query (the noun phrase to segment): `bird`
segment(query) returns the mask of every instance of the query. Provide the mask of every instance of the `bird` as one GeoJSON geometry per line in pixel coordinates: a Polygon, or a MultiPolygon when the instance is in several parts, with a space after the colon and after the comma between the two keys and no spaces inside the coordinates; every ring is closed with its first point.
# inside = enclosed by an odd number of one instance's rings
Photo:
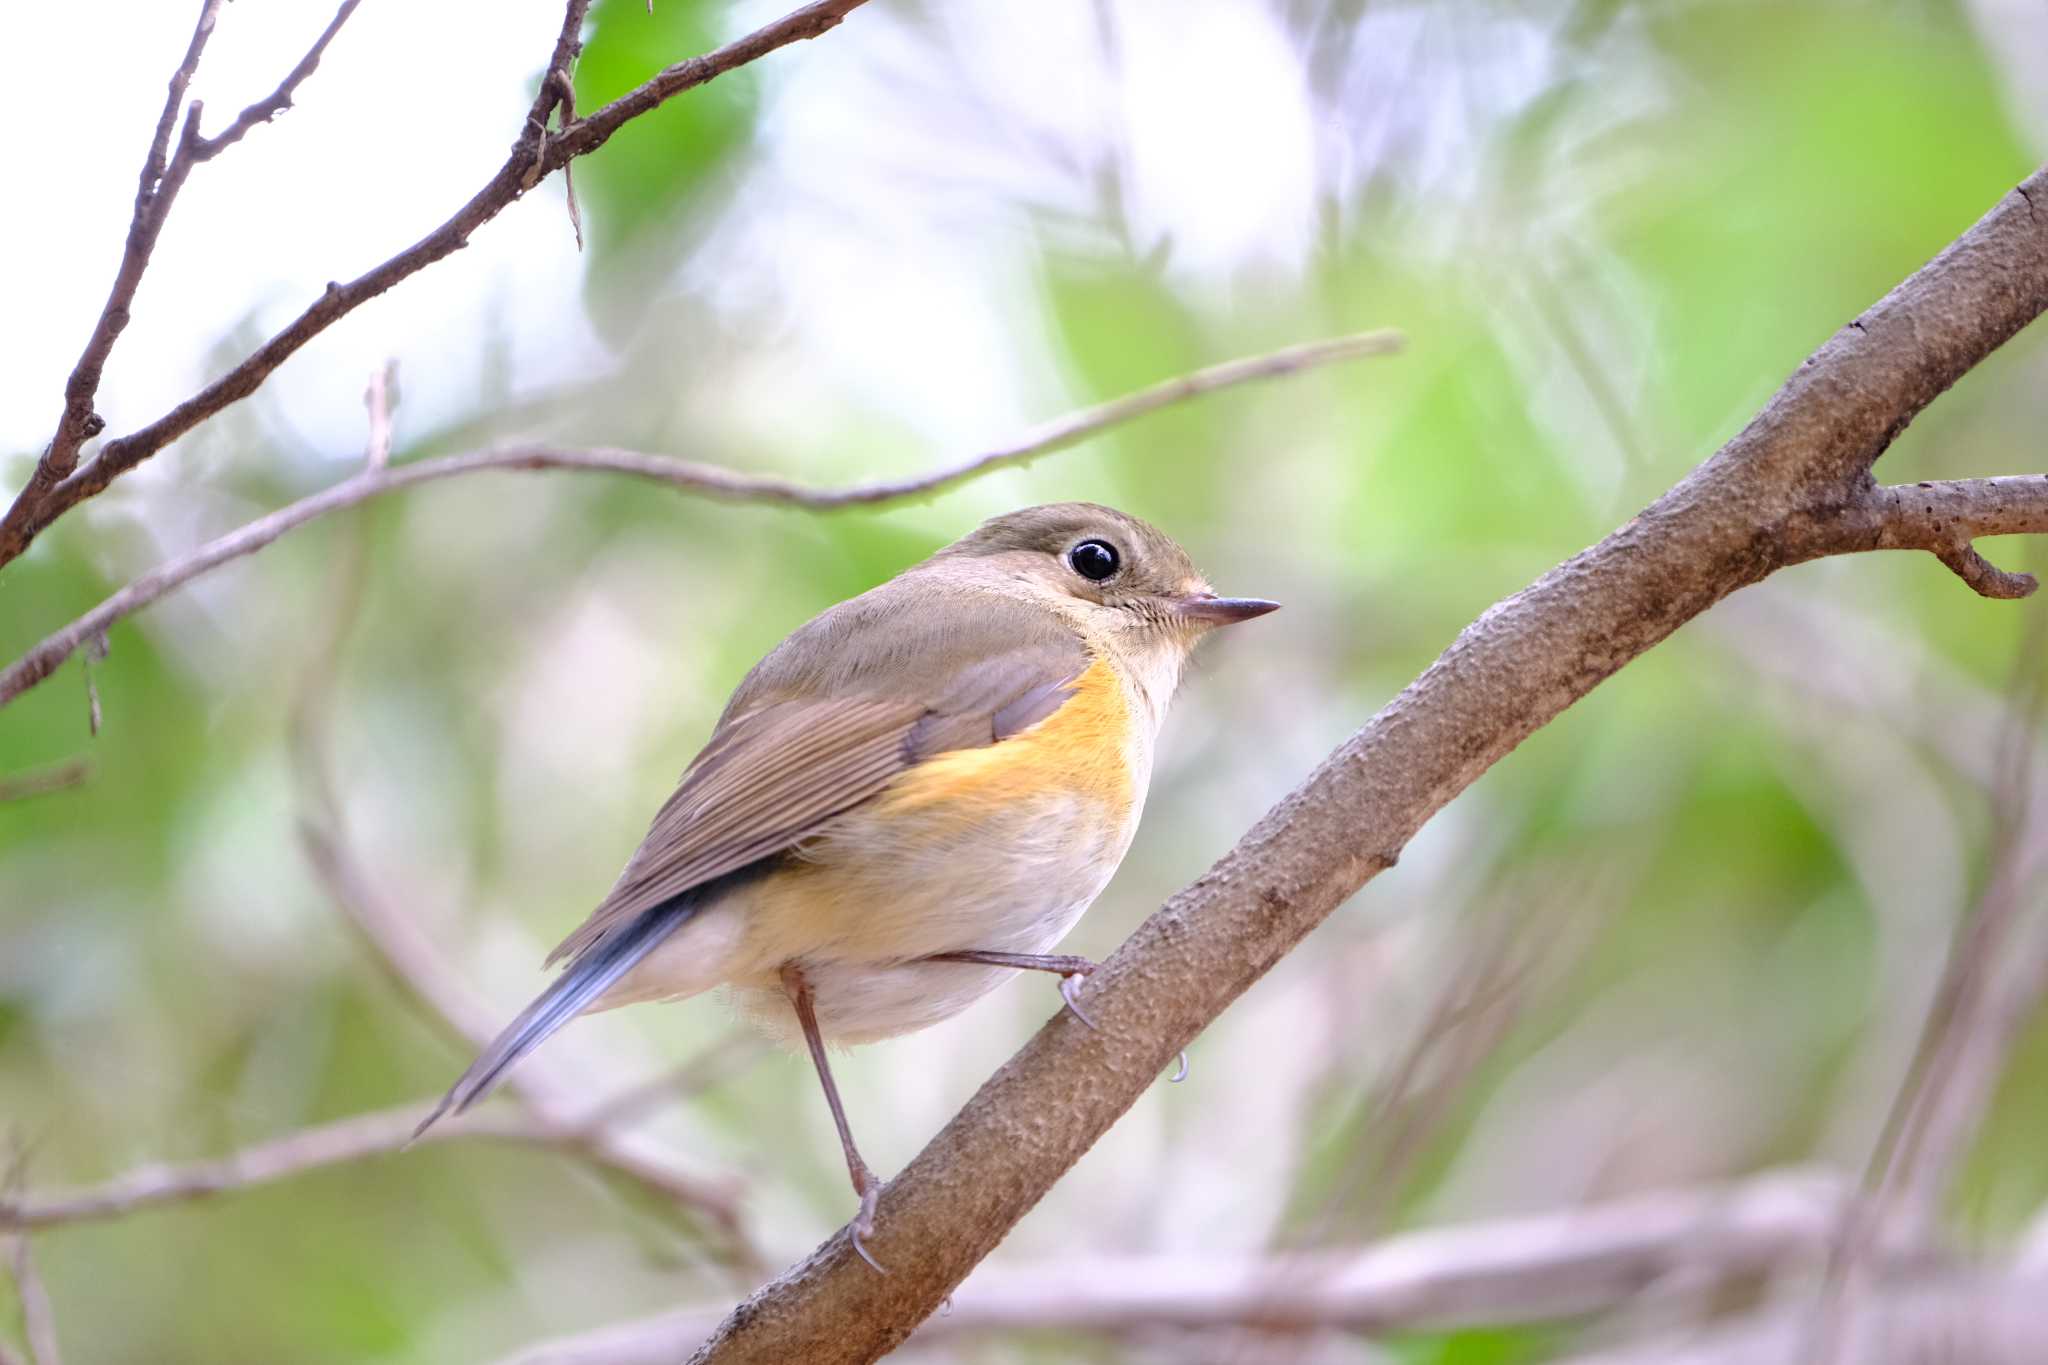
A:
{"type": "Polygon", "coordinates": [[[1177,543],[1144,521],[1099,504],[1067,501],[1002,514],[882,584],[830,608],[792,633],[748,672],[608,894],[547,959],[565,968],[477,1057],[415,1132],[482,1100],[515,1064],[579,1014],[727,988],[740,1011],[784,1042],[807,1049],[828,1102],[859,1208],[849,1226],[854,1249],[869,1263],[880,1183],[859,1154],[825,1049],[902,1035],[946,1020],[1024,969],[1057,974],[1066,1004],[1090,1027],[1075,990],[1094,962],[1051,952],[1105,888],[1132,843],[1146,799],[1160,727],[1195,646],[1215,628],[1268,614],[1277,602],[1218,596],[1177,543]]]}

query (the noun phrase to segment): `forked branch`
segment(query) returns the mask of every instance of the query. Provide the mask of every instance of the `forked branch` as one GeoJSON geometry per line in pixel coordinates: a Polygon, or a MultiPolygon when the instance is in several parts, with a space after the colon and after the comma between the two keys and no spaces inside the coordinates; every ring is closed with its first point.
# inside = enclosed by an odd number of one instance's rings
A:
{"type": "Polygon", "coordinates": [[[104,443],[90,462],[78,466],[80,446],[104,426],[92,409],[102,368],[122,327],[172,200],[192,165],[214,154],[287,103],[351,8],[346,4],[307,58],[268,99],[251,106],[215,139],[199,135],[197,102],[189,109],[178,151],[163,161],[177,112],[221,2],[204,0],[199,25],[158,127],[119,274],[108,303],[67,388],[66,410],[57,435],[0,523],[0,568],[19,556],[54,520],[223,409],[249,396],[298,349],[355,308],[467,244],[470,236],[555,170],[602,145],[618,128],[676,96],[792,43],[827,33],[865,0],[817,0],[719,49],[671,66],[619,99],[550,133],[545,126],[569,85],[590,0],[567,0],[564,19],[534,102],[504,165],[450,217],[412,245],[352,280],[333,283],[296,318],[226,373],[146,426],[104,443]]]}
{"type": "Polygon", "coordinates": [[[65,385],[65,405],[55,431],[24,487],[0,522],[0,565],[13,558],[34,534],[31,526],[75,468],[84,442],[99,434],[105,425],[94,409],[105,365],[131,315],[131,307],[175,199],[195,165],[209,159],[288,107],[297,88],[312,74],[324,52],[361,0],[345,0],[308,52],[270,95],[245,109],[222,133],[209,139],[198,131],[203,106],[195,99],[184,110],[184,122],[173,150],[172,133],[218,17],[221,0],[203,0],[192,39],[171,80],[138,184],[122,258],[105,304],[65,385]]]}

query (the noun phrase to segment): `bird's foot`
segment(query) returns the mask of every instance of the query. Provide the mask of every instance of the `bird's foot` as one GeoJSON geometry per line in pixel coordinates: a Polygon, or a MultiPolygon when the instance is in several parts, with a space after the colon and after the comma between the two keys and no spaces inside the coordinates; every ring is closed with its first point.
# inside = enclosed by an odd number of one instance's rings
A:
{"type": "Polygon", "coordinates": [[[1080,983],[1096,965],[1083,959],[1077,959],[1086,964],[1061,975],[1058,988],[1066,1007],[1088,1028],[1099,1031],[1097,1024],[1082,1007],[1077,998],[1080,983]]]}
{"type": "MultiPolygon", "coordinates": [[[[1061,974],[1059,989],[1066,1006],[1089,1029],[1100,1032],[1099,1027],[1078,1002],[1077,995],[1080,983],[1098,965],[1083,958],[1071,958],[1065,960],[1079,965],[1071,967],[1061,974]]],[[[1169,1079],[1169,1083],[1179,1083],[1185,1079],[1189,1071],[1188,1054],[1183,1050],[1179,1053],[1177,1069],[1169,1079]]]]}
{"type": "MultiPolygon", "coordinates": [[[[1088,958],[1072,955],[1039,955],[980,950],[964,950],[935,955],[925,960],[960,962],[1050,972],[1060,976],[1059,989],[1066,1008],[1084,1025],[1093,1031],[1100,1031],[1097,1023],[1082,1007],[1078,999],[1079,983],[1099,966],[1088,958]]],[[[1185,1080],[1189,1068],[1186,1052],[1181,1051],[1176,1073],[1169,1078],[1171,1084],[1185,1080]]]]}
{"type": "Polygon", "coordinates": [[[890,1273],[865,1246],[865,1239],[873,1234],[880,1186],[869,1172],[863,1187],[859,1190],[860,1210],[848,1226],[851,1244],[856,1254],[878,1274],[886,1275],[890,1273]]]}
{"type": "Polygon", "coordinates": [[[984,950],[963,950],[935,955],[925,960],[967,963],[1055,973],[1061,978],[1059,989],[1066,1006],[1084,1024],[1092,1030],[1098,1027],[1079,1004],[1076,997],[1079,980],[1094,971],[1098,964],[1087,958],[1074,955],[1027,954],[984,950]]]}

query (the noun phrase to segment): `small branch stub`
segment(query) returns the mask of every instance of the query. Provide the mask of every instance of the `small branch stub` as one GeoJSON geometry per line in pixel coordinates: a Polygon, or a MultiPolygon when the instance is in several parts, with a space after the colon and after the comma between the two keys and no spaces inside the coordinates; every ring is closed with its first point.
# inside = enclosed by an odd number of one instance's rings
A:
{"type": "Polygon", "coordinates": [[[1789,538],[1786,563],[1827,555],[1869,549],[1918,550],[1931,554],[1974,591],[1990,599],[2013,600],[2027,597],[2038,588],[2034,574],[1999,569],[1974,547],[1977,537],[2018,534],[2038,534],[2048,530],[2048,475],[2025,475],[1969,480],[1922,481],[1917,484],[1874,487],[1851,499],[1843,508],[1789,538]]]}
{"type": "Polygon", "coordinates": [[[1955,545],[1935,550],[1936,557],[1975,591],[1988,598],[2007,600],[2023,599],[2035,592],[2038,586],[2037,578],[2030,573],[2001,570],[1992,564],[1966,540],[1955,545]]]}

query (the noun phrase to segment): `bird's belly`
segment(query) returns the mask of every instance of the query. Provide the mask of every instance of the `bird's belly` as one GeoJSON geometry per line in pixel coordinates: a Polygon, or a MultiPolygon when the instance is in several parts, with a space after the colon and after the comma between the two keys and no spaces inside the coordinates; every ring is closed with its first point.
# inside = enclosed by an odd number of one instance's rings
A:
{"type": "Polygon", "coordinates": [[[1125,688],[1099,664],[1081,675],[1073,698],[1042,722],[996,745],[941,754],[908,770],[873,799],[841,815],[786,856],[775,872],[737,887],[659,947],[606,997],[604,1005],[691,994],[717,984],[730,986],[741,1009],[775,1033],[791,1038],[797,1025],[780,976],[785,963],[799,967],[811,987],[822,1033],[839,1042],[860,1042],[908,1032],[948,1018],[1014,975],[1014,969],[922,961],[937,954],[971,950],[1042,954],[1058,943],[1111,879],[1135,832],[1149,776],[1152,726],[1136,717],[1125,688]]]}
{"type": "Polygon", "coordinates": [[[925,815],[883,805],[855,813],[802,852],[802,860],[760,882],[749,897],[747,953],[755,969],[734,979],[741,1008],[780,1033],[795,1023],[778,975],[783,962],[795,962],[812,988],[822,1033],[836,1041],[859,1042],[909,1032],[950,1017],[1016,973],[1012,969],[919,960],[966,949],[1042,955],[1057,945],[1109,881],[1129,844],[1137,814],[1066,789],[969,817],[957,803],[944,803],[925,815]]]}

